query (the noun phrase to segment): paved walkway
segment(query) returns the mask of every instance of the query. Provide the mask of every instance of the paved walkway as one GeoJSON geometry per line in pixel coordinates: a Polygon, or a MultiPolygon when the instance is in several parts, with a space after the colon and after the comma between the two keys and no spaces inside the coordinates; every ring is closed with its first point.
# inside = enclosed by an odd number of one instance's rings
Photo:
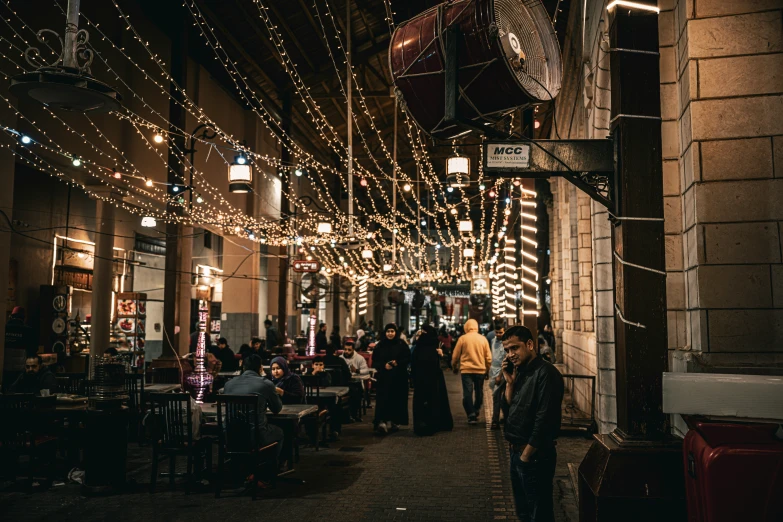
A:
{"type": "MultiPolygon", "coordinates": [[[[30,495],[0,490],[0,513],[5,520],[78,520],[82,522],[104,520],[115,522],[127,520],[201,521],[220,522],[261,519],[282,522],[399,520],[434,521],[469,520],[473,521],[516,520],[508,475],[508,458],[501,431],[490,431],[488,425],[468,426],[461,404],[460,380],[449,372],[446,377],[455,428],[453,432],[422,438],[415,436],[410,425],[387,437],[372,433],[372,409],[363,422],[346,425],[340,441],[318,452],[303,448],[297,475],[308,482],[304,485],[280,484],[275,490],[265,490],[255,503],[248,497],[223,497],[216,500],[211,490],[186,495],[181,485],[169,492],[166,480],[159,479],[157,492],[153,495],[147,493],[149,478],[149,448],[129,447],[129,477],[138,484],[125,494],[99,498],[82,498],[77,485],[68,484],[30,495]]],[[[569,482],[567,463],[580,461],[590,443],[583,438],[568,437],[560,440],[555,492],[556,515],[558,522],[577,522],[576,506],[569,482]]],[[[490,404],[485,404],[485,415],[490,416],[490,404]]]]}

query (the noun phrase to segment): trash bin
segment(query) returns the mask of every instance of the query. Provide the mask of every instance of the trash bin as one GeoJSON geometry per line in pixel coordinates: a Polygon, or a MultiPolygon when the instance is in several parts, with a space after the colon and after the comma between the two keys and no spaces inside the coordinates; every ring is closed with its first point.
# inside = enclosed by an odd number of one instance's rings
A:
{"type": "Polygon", "coordinates": [[[689,522],[734,522],[738,521],[777,522],[783,520],[783,426],[771,423],[716,422],[697,417],[684,417],[690,428],[683,443],[684,468],[689,522]]]}

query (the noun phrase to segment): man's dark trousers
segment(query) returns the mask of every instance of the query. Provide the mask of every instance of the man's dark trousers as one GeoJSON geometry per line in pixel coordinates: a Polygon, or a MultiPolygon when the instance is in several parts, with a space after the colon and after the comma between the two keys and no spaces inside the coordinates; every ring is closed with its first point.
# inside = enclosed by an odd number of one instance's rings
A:
{"type": "Polygon", "coordinates": [[[483,404],[483,398],[484,374],[461,374],[462,387],[463,391],[463,406],[469,419],[476,417],[483,404]],[[475,401],[474,399],[475,392],[475,401]]]}
{"type": "Polygon", "coordinates": [[[554,522],[553,501],[553,483],[557,456],[555,448],[537,451],[527,463],[521,461],[520,456],[524,447],[512,448],[510,454],[510,468],[511,480],[518,520],[525,522],[554,522]]]}

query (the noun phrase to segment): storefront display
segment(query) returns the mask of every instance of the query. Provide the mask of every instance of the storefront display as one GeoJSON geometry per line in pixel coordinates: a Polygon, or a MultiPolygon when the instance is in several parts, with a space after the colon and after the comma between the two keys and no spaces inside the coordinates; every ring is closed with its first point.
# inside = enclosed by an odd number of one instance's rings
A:
{"type": "MultiPolygon", "coordinates": [[[[144,361],[146,330],[147,293],[119,292],[116,297],[115,330],[119,336],[123,336],[127,344],[127,348],[132,355],[131,365],[135,367],[143,367],[144,361]]],[[[124,348],[121,343],[119,347],[124,348]]]]}

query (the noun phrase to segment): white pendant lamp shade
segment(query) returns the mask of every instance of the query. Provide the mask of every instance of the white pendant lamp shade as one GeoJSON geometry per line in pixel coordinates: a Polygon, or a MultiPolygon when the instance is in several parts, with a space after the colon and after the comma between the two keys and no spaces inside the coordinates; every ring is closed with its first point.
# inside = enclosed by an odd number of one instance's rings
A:
{"type": "Polygon", "coordinates": [[[468,220],[462,220],[460,221],[459,222],[459,231],[462,232],[472,232],[473,230],[473,225],[472,221],[468,220]]]}
{"type": "Polygon", "coordinates": [[[448,158],[446,168],[448,186],[455,188],[464,187],[468,186],[470,178],[470,162],[469,158],[462,156],[453,156],[448,158]]]}
{"type": "Polygon", "coordinates": [[[373,251],[369,249],[364,249],[361,254],[363,259],[372,259],[373,257],[373,251]]]}
{"type": "Polygon", "coordinates": [[[463,256],[466,258],[473,258],[474,256],[474,249],[472,248],[467,248],[463,249],[463,256]]]}
{"type": "Polygon", "coordinates": [[[242,156],[237,156],[232,164],[229,165],[228,175],[229,187],[229,191],[233,193],[248,193],[252,188],[252,168],[242,156]]]}
{"type": "Polygon", "coordinates": [[[319,222],[317,226],[317,233],[320,234],[330,234],[332,231],[332,226],[330,222],[319,222]]]}

